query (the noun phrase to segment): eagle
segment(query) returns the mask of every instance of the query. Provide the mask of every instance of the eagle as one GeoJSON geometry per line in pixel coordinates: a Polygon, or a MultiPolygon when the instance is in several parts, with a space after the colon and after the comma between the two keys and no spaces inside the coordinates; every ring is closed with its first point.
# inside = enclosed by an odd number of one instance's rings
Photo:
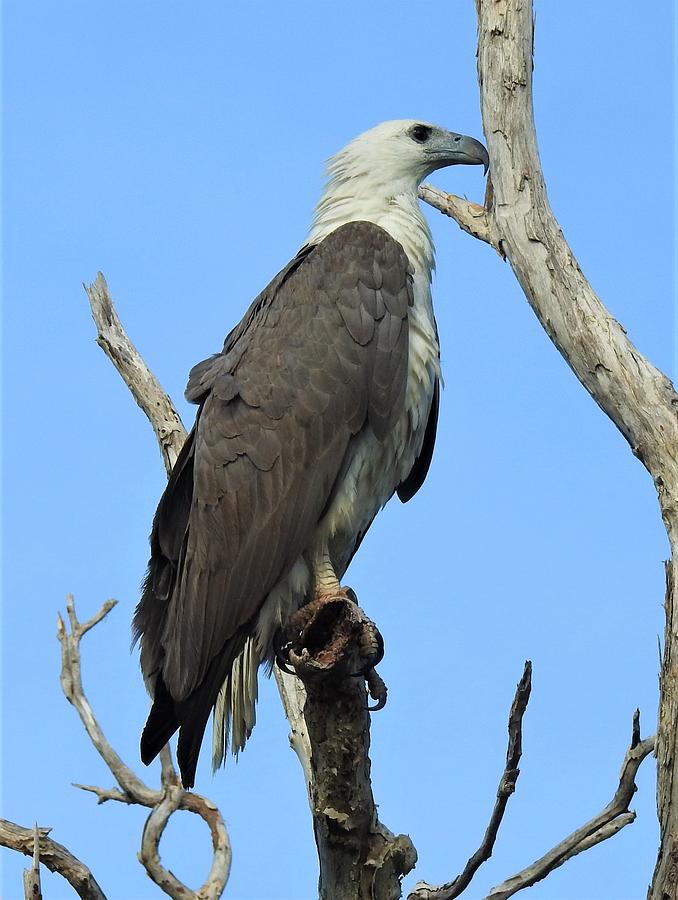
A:
{"type": "Polygon", "coordinates": [[[395,493],[406,503],[421,487],[432,459],[441,384],[439,343],[431,296],[434,251],[431,233],[418,203],[418,188],[424,178],[440,167],[465,164],[488,166],[488,153],[479,141],[420,120],[387,121],[358,136],[328,162],[326,183],[305,244],[253,302],[218,353],[197,364],[190,372],[185,398],[198,405],[196,418],[161,497],[152,525],[150,562],[133,623],[144,679],[154,701],[141,738],[141,758],[148,765],[178,729],[177,755],[183,786],[192,787],[204,732],[213,711],[213,766],[224,763],[229,742],[234,754],[242,750],[254,726],[258,668],[273,662],[277,636],[290,616],[308,601],[340,590],[340,581],[377,513],[395,493]]]}

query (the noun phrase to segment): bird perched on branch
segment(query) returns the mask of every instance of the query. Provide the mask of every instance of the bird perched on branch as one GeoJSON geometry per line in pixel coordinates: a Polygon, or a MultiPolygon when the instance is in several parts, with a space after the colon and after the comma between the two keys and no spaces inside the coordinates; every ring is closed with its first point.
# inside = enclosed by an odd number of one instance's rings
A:
{"type": "Polygon", "coordinates": [[[254,301],[239,324],[228,334],[222,351],[193,367],[185,396],[199,406],[195,422],[170,477],[153,522],[149,569],[134,620],[135,635],[141,639],[141,667],[154,702],[141,740],[142,760],[149,763],[178,728],[178,759],[184,787],[193,786],[199,750],[210,713],[214,710],[213,766],[224,761],[229,738],[234,753],[242,749],[254,726],[258,666],[273,660],[276,636],[289,616],[309,600],[339,592],[341,579],[377,512],[395,493],[406,503],[424,482],[431,459],[437,423],[440,372],[438,337],[429,288],[435,256],[430,231],[419,206],[417,191],[422,180],[436,169],[457,164],[489,164],[486,150],[478,141],[417,120],[385,121],[355,139],[329,161],[328,178],[305,245],[254,301]]]}

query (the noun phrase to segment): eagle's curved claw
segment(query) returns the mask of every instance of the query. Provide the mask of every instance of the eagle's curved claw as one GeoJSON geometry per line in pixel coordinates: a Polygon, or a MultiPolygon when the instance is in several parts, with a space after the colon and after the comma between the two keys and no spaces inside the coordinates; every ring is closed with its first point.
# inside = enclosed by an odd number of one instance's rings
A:
{"type": "Polygon", "coordinates": [[[286,660],[280,653],[275,653],[275,662],[279,669],[287,674],[293,675],[297,674],[295,670],[286,660]]]}
{"type": "Polygon", "coordinates": [[[274,660],[279,669],[284,672],[291,675],[296,675],[296,671],[292,666],[290,662],[289,655],[293,643],[289,640],[283,643],[283,636],[280,630],[274,639],[274,660]]]}
{"type": "Polygon", "coordinates": [[[374,706],[367,705],[368,711],[379,711],[385,707],[387,700],[387,688],[385,683],[373,667],[365,673],[366,685],[371,698],[376,701],[374,706]]]}
{"type": "Polygon", "coordinates": [[[343,586],[343,590],[348,600],[349,600],[359,606],[357,595],[353,589],[349,587],[343,586]]]}

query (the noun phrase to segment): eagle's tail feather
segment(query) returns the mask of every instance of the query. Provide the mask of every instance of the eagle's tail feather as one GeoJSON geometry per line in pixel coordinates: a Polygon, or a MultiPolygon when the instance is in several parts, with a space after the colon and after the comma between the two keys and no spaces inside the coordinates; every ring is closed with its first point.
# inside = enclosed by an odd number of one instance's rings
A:
{"type": "Polygon", "coordinates": [[[155,683],[153,704],[141,737],[140,748],[142,761],[146,766],[154,759],[176,731],[180,725],[176,715],[174,703],[165,685],[161,675],[159,674],[155,683]]]}
{"type": "Polygon", "coordinates": [[[228,642],[220,654],[213,659],[202,682],[185,700],[174,703],[174,712],[180,727],[177,749],[177,757],[183,786],[187,789],[193,787],[200,748],[209,717],[224,682],[231,671],[235,659],[241,653],[246,640],[247,626],[238,631],[228,642]]]}

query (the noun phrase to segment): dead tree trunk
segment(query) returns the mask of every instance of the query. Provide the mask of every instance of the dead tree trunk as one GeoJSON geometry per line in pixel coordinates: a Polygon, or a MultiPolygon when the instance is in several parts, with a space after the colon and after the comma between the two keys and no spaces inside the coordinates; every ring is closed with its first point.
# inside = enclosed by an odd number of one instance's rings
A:
{"type": "Polygon", "coordinates": [[[674,604],[678,542],[678,396],[669,379],[646,360],[628,339],[622,326],[609,314],[585,278],[550,209],[538,153],[532,102],[533,9],[530,0],[476,0],[478,19],[478,74],[484,130],[489,151],[492,186],[484,209],[455,197],[448,198],[426,186],[421,196],[457,220],[463,229],[493,245],[509,262],[542,326],[590,395],[616,425],[653,478],[673,557],[667,564],[666,620],[657,744],[658,776],[657,800],[661,834],[661,844],[649,900],[670,900],[678,896],[678,614],[674,604]]]}

